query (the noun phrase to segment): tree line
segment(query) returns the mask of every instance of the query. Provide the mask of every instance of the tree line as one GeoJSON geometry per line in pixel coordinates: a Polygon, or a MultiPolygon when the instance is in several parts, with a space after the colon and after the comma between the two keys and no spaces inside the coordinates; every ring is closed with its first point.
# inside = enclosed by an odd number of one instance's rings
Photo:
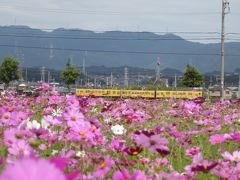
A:
{"type": "MultiPolygon", "coordinates": [[[[5,83],[6,89],[12,81],[18,81],[20,77],[20,73],[19,66],[20,65],[19,61],[15,58],[11,56],[6,56],[8,57],[5,57],[0,65],[0,81],[4,83],[5,83]]],[[[187,65],[183,76],[182,83],[185,87],[200,87],[204,85],[204,79],[202,74],[194,67],[190,65],[187,65]]],[[[65,84],[69,91],[70,91],[71,86],[80,78],[80,70],[75,67],[72,62],[71,58],[68,58],[65,69],[63,71],[60,75],[61,79],[65,82],[65,84]]]]}

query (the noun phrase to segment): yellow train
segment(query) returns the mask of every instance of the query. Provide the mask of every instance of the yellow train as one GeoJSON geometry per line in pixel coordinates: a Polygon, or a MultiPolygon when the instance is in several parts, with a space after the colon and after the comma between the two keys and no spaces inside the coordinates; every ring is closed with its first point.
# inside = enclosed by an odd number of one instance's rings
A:
{"type": "Polygon", "coordinates": [[[107,97],[114,97],[133,98],[174,98],[181,99],[179,98],[186,99],[193,99],[198,98],[203,96],[202,91],[164,91],[144,90],[122,90],[104,89],[76,89],[76,95],[79,96],[88,96],[107,97]]]}

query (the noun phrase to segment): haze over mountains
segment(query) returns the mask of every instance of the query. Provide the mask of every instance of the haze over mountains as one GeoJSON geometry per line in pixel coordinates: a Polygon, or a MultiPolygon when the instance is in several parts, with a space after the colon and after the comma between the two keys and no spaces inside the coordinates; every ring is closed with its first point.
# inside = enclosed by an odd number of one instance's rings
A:
{"type": "MultiPolygon", "coordinates": [[[[148,68],[154,68],[156,58],[160,56],[161,66],[161,70],[168,67],[177,69],[182,71],[189,62],[204,72],[219,70],[220,64],[220,43],[203,44],[187,41],[173,34],[159,35],[148,32],[125,32],[115,31],[99,33],[83,30],[77,30],[57,29],[50,32],[42,31],[38,29],[34,29],[24,26],[0,26],[0,59],[7,55],[11,55],[19,57],[23,59],[23,66],[29,67],[40,66],[57,69],[63,69],[66,63],[66,59],[71,56],[76,66],[82,66],[83,59],[85,58],[86,66],[101,66],[114,67],[126,65],[135,67],[148,68]]],[[[240,66],[240,56],[231,56],[240,54],[240,42],[233,42],[229,43],[225,43],[225,65],[226,71],[233,71],[240,66]]]]}

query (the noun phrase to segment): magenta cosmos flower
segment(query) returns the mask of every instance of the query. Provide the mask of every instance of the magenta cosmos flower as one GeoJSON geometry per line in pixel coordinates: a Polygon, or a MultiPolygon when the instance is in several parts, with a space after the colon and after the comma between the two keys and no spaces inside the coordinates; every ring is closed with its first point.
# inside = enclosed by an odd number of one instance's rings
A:
{"type": "Polygon", "coordinates": [[[22,160],[18,160],[14,165],[9,164],[5,169],[1,175],[0,180],[49,180],[64,180],[66,179],[63,173],[53,164],[45,160],[24,159],[23,159],[22,160]]]}
{"type": "Polygon", "coordinates": [[[162,138],[159,134],[155,135],[147,136],[146,135],[141,133],[141,134],[136,137],[136,142],[139,146],[143,146],[148,148],[149,150],[153,152],[157,152],[161,154],[167,154],[169,153],[169,149],[166,145],[168,144],[168,140],[164,138],[162,138]]]}

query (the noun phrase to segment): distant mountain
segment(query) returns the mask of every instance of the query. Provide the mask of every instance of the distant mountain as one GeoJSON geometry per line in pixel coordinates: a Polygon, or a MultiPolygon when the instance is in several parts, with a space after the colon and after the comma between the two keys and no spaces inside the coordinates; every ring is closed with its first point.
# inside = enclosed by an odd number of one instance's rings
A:
{"type": "MultiPolygon", "coordinates": [[[[67,57],[71,56],[76,66],[81,66],[84,57],[86,61],[86,66],[97,66],[116,67],[125,65],[147,69],[154,69],[156,58],[160,56],[161,66],[161,70],[169,67],[183,71],[186,64],[190,63],[197,67],[200,71],[205,72],[219,70],[220,66],[220,57],[215,55],[208,54],[219,54],[220,49],[220,45],[216,43],[210,44],[204,44],[187,41],[173,34],[159,35],[148,32],[127,32],[113,31],[101,33],[96,33],[91,31],[77,30],[57,29],[51,32],[42,31],[38,29],[34,29],[24,26],[0,26],[0,59],[7,55],[13,55],[23,59],[23,66],[31,67],[36,66],[45,66],[49,68],[62,69],[65,67],[67,57]],[[134,52],[155,52],[154,54],[148,53],[131,53],[134,52]],[[120,51],[125,53],[115,53],[120,51]],[[204,56],[199,54],[205,54],[204,56]]],[[[225,65],[226,71],[232,71],[240,66],[240,56],[225,56],[225,65]]],[[[240,54],[240,43],[225,43],[225,50],[226,54],[240,54]]]]}

